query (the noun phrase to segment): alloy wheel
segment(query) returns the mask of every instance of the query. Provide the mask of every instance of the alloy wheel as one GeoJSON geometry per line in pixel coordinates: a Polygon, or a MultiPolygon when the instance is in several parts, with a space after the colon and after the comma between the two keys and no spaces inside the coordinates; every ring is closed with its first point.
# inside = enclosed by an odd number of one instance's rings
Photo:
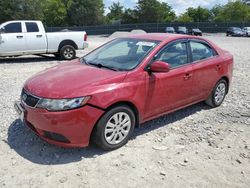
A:
{"type": "Polygon", "coordinates": [[[223,83],[220,83],[217,87],[215,91],[214,98],[215,102],[218,104],[220,104],[223,100],[225,96],[226,92],[226,87],[225,83],[221,82],[223,83]]]}
{"type": "Polygon", "coordinates": [[[113,145],[118,144],[124,140],[128,135],[130,131],[131,127],[131,120],[130,116],[127,113],[123,112],[119,112],[115,114],[108,120],[108,121],[105,127],[104,135],[105,133],[105,139],[108,143],[113,145]]]}
{"type": "Polygon", "coordinates": [[[64,52],[64,56],[68,59],[71,59],[74,55],[74,51],[70,48],[66,48],[64,52]]]}

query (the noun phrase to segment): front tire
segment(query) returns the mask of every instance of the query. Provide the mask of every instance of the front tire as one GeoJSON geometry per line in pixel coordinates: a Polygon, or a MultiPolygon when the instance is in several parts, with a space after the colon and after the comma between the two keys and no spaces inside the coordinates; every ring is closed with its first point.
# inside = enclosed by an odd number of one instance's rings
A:
{"type": "Polygon", "coordinates": [[[104,114],[98,122],[93,133],[93,137],[92,138],[93,140],[96,144],[98,146],[104,150],[113,150],[118,148],[126,144],[131,136],[133,132],[135,125],[136,121],[135,120],[135,115],[133,111],[127,106],[125,105],[121,105],[123,106],[118,106],[111,109],[104,114]]]}
{"type": "Polygon", "coordinates": [[[228,90],[228,84],[226,80],[222,79],[216,84],[216,85],[213,90],[209,97],[208,98],[208,99],[204,102],[208,105],[214,108],[220,106],[224,100],[228,90]]]}
{"type": "Polygon", "coordinates": [[[62,60],[70,60],[75,59],[76,55],[76,51],[74,47],[70,45],[65,45],[67,46],[63,46],[60,50],[60,56],[62,60]]]}

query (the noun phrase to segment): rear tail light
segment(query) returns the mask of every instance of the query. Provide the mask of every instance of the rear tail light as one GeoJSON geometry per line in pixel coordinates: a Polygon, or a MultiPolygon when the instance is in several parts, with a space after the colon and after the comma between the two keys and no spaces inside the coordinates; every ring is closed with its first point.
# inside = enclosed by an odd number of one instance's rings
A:
{"type": "Polygon", "coordinates": [[[87,41],[87,34],[85,34],[84,37],[84,41],[87,41]]]}

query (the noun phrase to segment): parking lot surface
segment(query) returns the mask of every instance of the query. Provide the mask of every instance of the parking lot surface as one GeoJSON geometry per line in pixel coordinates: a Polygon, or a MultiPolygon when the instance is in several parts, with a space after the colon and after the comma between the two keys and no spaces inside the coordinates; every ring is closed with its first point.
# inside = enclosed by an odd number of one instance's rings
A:
{"type": "MultiPolygon", "coordinates": [[[[206,35],[205,37],[211,40],[234,55],[235,63],[233,82],[229,93],[221,107],[212,109],[201,103],[186,108],[143,124],[141,128],[136,129],[133,138],[126,146],[112,152],[103,152],[94,146],[81,149],[65,149],[50,145],[40,139],[30,130],[21,123],[13,107],[14,101],[18,99],[25,80],[37,72],[61,63],[52,57],[43,57],[29,56],[14,58],[0,59],[0,105],[1,109],[0,116],[0,187],[103,187],[237,187],[250,187],[250,38],[227,37],[220,35],[206,35]]],[[[90,48],[80,52],[76,55],[81,56],[110,39],[98,36],[90,36],[89,40],[90,48]]]]}

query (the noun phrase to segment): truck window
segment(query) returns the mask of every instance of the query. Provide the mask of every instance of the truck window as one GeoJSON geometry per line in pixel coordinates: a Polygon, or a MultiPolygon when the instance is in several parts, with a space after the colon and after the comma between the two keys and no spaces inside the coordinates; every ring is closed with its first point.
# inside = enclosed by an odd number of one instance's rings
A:
{"type": "Polygon", "coordinates": [[[5,28],[5,33],[21,33],[22,31],[21,23],[15,22],[17,23],[11,23],[7,25],[3,28],[5,28]]]}
{"type": "Polygon", "coordinates": [[[37,24],[34,22],[27,22],[25,23],[26,25],[27,32],[39,32],[39,30],[37,24]]]}

